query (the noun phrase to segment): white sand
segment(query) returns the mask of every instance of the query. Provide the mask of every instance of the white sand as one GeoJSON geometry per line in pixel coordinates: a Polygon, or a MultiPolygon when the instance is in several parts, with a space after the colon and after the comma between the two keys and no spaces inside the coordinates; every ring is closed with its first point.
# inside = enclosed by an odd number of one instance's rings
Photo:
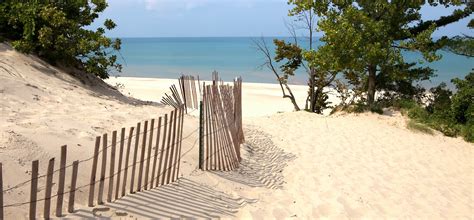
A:
{"type": "MultiPolygon", "coordinates": [[[[184,217],[258,219],[310,219],[319,218],[342,219],[356,218],[473,219],[474,212],[474,145],[457,138],[445,137],[438,133],[431,135],[417,133],[406,129],[404,118],[395,112],[391,117],[371,114],[330,116],[326,117],[304,112],[292,112],[290,100],[283,100],[277,84],[243,83],[244,130],[247,142],[242,149],[243,160],[239,170],[231,172],[203,172],[197,169],[197,119],[193,116],[186,116],[185,125],[181,178],[178,183],[125,197],[113,203],[93,208],[85,207],[88,188],[78,192],[79,211],[67,217],[91,217],[96,216],[134,218],[184,217]]],[[[31,160],[39,158],[42,175],[49,157],[58,157],[61,144],[69,144],[68,161],[87,158],[92,155],[95,136],[167,113],[171,108],[155,104],[150,105],[121,95],[106,86],[87,86],[59,70],[41,62],[33,57],[19,54],[0,43],[0,159],[4,167],[4,189],[30,178],[31,160]]],[[[124,83],[123,93],[147,101],[159,101],[174,80],[118,77],[107,80],[109,84],[124,83]]],[[[5,192],[5,204],[28,201],[29,185],[5,192]]],[[[28,206],[5,209],[7,218],[26,218],[28,206]]],[[[78,185],[87,184],[90,173],[90,163],[82,163],[80,169],[78,185]]],[[[292,86],[302,108],[306,92],[306,86],[292,86]]],[[[42,213],[43,204],[38,203],[38,212],[42,213]]],[[[44,197],[44,191],[40,191],[38,197],[44,197]]]]}
{"type": "MultiPolygon", "coordinates": [[[[275,114],[281,112],[290,112],[294,110],[294,107],[288,98],[283,99],[281,89],[278,84],[252,83],[246,83],[244,81],[242,90],[243,113],[246,117],[263,116],[275,114]]],[[[123,93],[142,100],[159,102],[164,93],[170,94],[168,87],[173,84],[179,85],[177,79],[140,78],[133,77],[112,77],[106,80],[106,82],[113,86],[124,85],[119,88],[123,93]]],[[[307,86],[301,85],[290,85],[292,91],[295,96],[300,109],[304,109],[308,90],[307,86]]],[[[334,94],[334,90],[329,90],[330,94],[331,94],[328,101],[333,103],[332,105],[339,103],[339,99],[334,94]]],[[[329,108],[325,112],[326,115],[330,113],[329,108]]],[[[205,81],[207,85],[211,82],[205,81]]]]}

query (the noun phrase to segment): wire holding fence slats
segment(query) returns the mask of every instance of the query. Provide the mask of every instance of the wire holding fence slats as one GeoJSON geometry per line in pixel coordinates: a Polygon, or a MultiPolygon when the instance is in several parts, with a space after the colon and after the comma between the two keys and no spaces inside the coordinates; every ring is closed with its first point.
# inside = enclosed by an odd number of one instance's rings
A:
{"type": "Polygon", "coordinates": [[[232,85],[225,85],[219,78],[217,72],[213,72],[212,77],[212,85],[207,85],[203,84],[202,95],[201,115],[200,120],[200,144],[201,156],[199,167],[204,170],[219,170],[228,171],[238,168],[241,159],[240,154],[240,145],[244,142],[242,124],[242,106],[241,104],[242,82],[241,78],[236,78],[232,85]]]}
{"type": "MultiPolygon", "coordinates": [[[[104,180],[108,181],[109,188],[107,202],[111,202],[126,195],[127,181],[130,180],[129,191],[131,194],[145,190],[149,190],[161,185],[164,185],[176,181],[177,179],[167,177],[176,170],[171,170],[176,162],[175,157],[181,158],[181,149],[178,147],[182,141],[182,134],[183,124],[177,126],[176,121],[184,122],[184,106],[181,106],[171,112],[172,117],[168,122],[166,113],[163,125],[161,116],[158,120],[158,125],[154,126],[156,120],[151,120],[149,130],[148,127],[148,121],[144,122],[143,132],[140,132],[141,123],[137,123],[137,128],[131,127],[129,131],[130,135],[127,142],[127,147],[125,157],[119,157],[119,166],[117,171],[114,166],[114,162],[110,161],[106,163],[106,168],[110,164],[110,172],[108,176],[103,178],[101,175],[100,182],[104,180]],[[129,164],[129,159],[132,142],[132,136],[134,129],[136,133],[133,137],[135,140],[135,147],[132,164],[129,164]],[[166,143],[163,141],[160,149],[160,137],[165,137],[167,134],[170,139],[166,143]],[[123,170],[123,181],[121,186],[120,182],[119,175],[123,170]],[[132,167],[132,172],[130,178],[127,171],[129,167],[132,167]],[[117,197],[112,196],[113,189],[114,185],[117,197]],[[155,129],[157,133],[154,142],[153,139],[155,129]],[[117,184],[112,183],[117,175],[117,184]],[[117,193],[121,187],[122,193],[117,193]],[[159,160],[155,161],[159,155],[159,160]],[[153,164],[150,160],[154,160],[153,164]],[[158,169],[158,173],[154,172],[158,169]],[[162,171],[160,166],[163,166],[162,171]],[[151,150],[155,148],[154,152],[151,150]],[[142,141],[140,146],[140,140],[142,141]]],[[[115,155],[116,148],[112,147],[109,153],[104,147],[101,154],[111,155],[115,155]]],[[[100,200],[103,196],[104,191],[100,189],[97,196],[99,204],[104,201],[100,200]]],[[[120,138],[121,142],[125,142],[126,138],[120,138]]],[[[91,173],[91,180],[95,179],[91,173]]],[[[107,140],[105,134],[103,140],[107,140]]],[[[127,132],[123,129],[122,133],[127,132]]],[[[113,134],[117,134],[114,130],[113,134]]],[[[112,146],[116,146],[113,142],[112,146]]],[[[124,146],[124,143],[119,144],[124,146]]]]}
{"type": "MultiPolygon", "coordinates": [[[[180,146],[183,139],[184,104],[172,111],[175,119],[163,124],[160,116],[157,126],[151,125],[148,130],[146,121],[144,130],[140,133],[139,122],[136,132],[134,127],[129,128],[129,136],[125,138],[126,128],[122,128],[119,143],[117,141],[117,131],[113,131],[110,146],[107,141],[108,134],[96,137],[94,152],[91,157],[80,161],[77,160],[66,166],[67,145],[61,146],[61,159],[57,170],[54,170],[54,157],[49,162],[46,175],[39,175],[39,160],[32,161],[31,179],[27,181],[20,183],[3,191],[3,168],[0,162],[0,203],[0,219],[4,219],[4,208],[29,205],[29,219],[35,219],[43,215],[47,220],[52,215],[51,208],[51,200],[56,202],[56,216],[62,216],[63,202],[63,196],[69,194],[67,212],[74,212],[75,194],[78,189],[89,188],[89,196],[87,204],[91,207],[120,198],[126,195],[127,181],[130,180],[130,194],[138,191],[147,190],[176,181],[179,175],[178,164],[181,157],[181,150],[180,146]],[[30,183],[30,197],[29,201],[3,205],[3,193],[30,183]],[[92,159],[92,168],[88,184],[76,187],[79,164],[92,159]],[[129,163],[130,152],[133,139],[138,143],[141,137],[144,148],[135,151],[134,154],[140,155],[140,160],[134,159],[133,164],[129,163]],[[166,131],[166,127],[170,128],[169,133],[172,138],[166,146],[161,146],[163,151],[173,152],[166,157],[159,150],[160,136],[165,136],[162,131],[166,131]],[[53,177],[55,172],[59,172],[58,179],[57,193],[51,195],[54,184],[53,177]],[[128,168],[132,167],[136,169],[139,164],[138,179],[135,174],[128,178],[128,168]],[[165,159],[170,162],[163,165],[163,169],[156,174],[157,166],[165,159]],[[66,183],[66,170],[71,166],[71,173],[70,183],[66,183]],[[39,180],[45,176],[44,185],[39,186],[39,180]],[[153,142],[154,130],[157,130],[156,142],[153,142]],[[156,160],[161,153],[160,160],[153,163],[151,168],[151,160],[156,160]],[[43,205],[41,212],[37,212],[38,204],[43,205]],[[159,184],[158,179],[168,177],[159,184]],[[120,149],[118,162],[115,156],[120,149]],[[44,190],[44,195],[39,196],[38,192],[44,190]],[[124,154],[125,142],[127,142],[126,152],[124,154]],[[97,168],[100,163],[100,169],[99,174],[97,168]],[[117,161],[119,167],[114,165],[117,161]],[[151,152],[154,147],[155,153],[151,152]],[[120,148],[116,147],[120,143],[120,148]],[[52,200],[55,196],[57,200],[52,200]],[[45,203],[37,203],[43,201],[45,203]]],[[[152,119],[152,124],[156,121],[152,119]]]]}

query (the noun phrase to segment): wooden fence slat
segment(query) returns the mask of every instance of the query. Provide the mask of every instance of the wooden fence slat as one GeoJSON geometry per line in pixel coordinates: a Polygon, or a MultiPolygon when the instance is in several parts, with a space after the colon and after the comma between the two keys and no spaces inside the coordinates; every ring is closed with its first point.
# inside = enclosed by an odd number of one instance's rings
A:
{"type": "Polygon", "coordinates": [[[178,106],[177,100],[176,102],[172,97],[165,93],[166,98],[171,106],[175,108],[178,106]]]}
{"type": "Polygon", "coordinates": [[[167,184],[169,184],[171,180],[171,173],[174,173],[174,171],[172,168],[174,161],[174,156],[176,145],[175,141],[176,135],[176,131],[177,113],[178,109],[175,109],[174,112],[173,126],[172,130],[171,149],[170,153],[168,170],[167,177],[167,184]]]}
{"type": "Polygon", "coordinates": [[[207,152],[206,158],[206,162],[207,170],[212,169],[212,165],[213,151],[212,152],[213,146],[213,131],[211,125],[211,113],[209,105],[210,105],[210,95],[207,88],[204,84],[203,86],[203,96],[205,93],[206,100],[205,104],[206,118],[206,128],[207,126],[206,135],[206,145],[205,143],[206,149],[206,154],[207,152]]]}
{"type": "Polygon", "coordinates": [[[115,195],[115,199],[118,199],[120,187],[121,179],[122,164],[123,158],[123,154],[124,144],[125,138],[126,128],[122,128],[121,131],[120,143],[119,152],[118,166],[117,179],[115,195]]]}
{"type": "Polygon", "coordinates": [[[228,131],[228,127],[226,123],[225,114],[222,107],[223,103],[222,97],[224,92],[222,88],[222,84],[221,83],[221,88],[218,93],[217,100],[218,106],[217,104],[219,118],[220,126],[223,129],[219,129],[221,130],[221,138],[223,145],[222,143],[221,149],[223,162],[224,166],[224,170],[228,171],[229,169],[230,171],[230,163],[227,148],[229,144],[228,135],[227,137],[228,131]]]}
{"type": "Polygon", "coordinates": [[[79,161],[77,160],[73,162],[72,172],[70,189],[69,196],[68,212],[71,213],[75,212],[74,211],[75,195],[76,190],[76,186],[78,170],[79,161]]]}
{"type": "Polygon", "coordinates": [[[140,123],[137,123],[137,128],[135,138],[135,144],[133,160],[132,165],[132,170],[130,182],[130,193],[134,193],[133,187],[134,189],[134,183],[136,167],[136,163],[138,155],[139,140],[140,134],[140,123]]]}
{"type": "MultiPolygon", "coordinates": [[[[218,141],[216,121],[215,116],[216,118],[215,106],[214,102],[215,96],[213,88],[215,85],[215,80],[214,80],[213,81],[213,85],[208,86],[207,91],[208,89],[208,94],[210,94],[209,101],[210,119],[212,131],[211,133],[212,135],[213,148],[213,152],[212,153],[214,170],[219,170],[220,168],[219,164],[218,151],[218,141]]],[[[213,80],[214,76],[213,74],[213,80]]]]}
{"type": "Polygon", "coordinates": [[[218,99],[218,105],[220,117],[220,121],[222,129],[223,143],[222,149],[223,159],[225,166],[224,170],[230,170],[231,168],[231,162],[229,157],[230,157],[228,150],[229,145],[231,144],[228,138],[229,127],[228,126],[225,113],[225,109],[222,107],[225,106],[224,100],[225,98],[225,86],[221,85],[220,88],[218,99]]]}
{"type": "Polygon", "coordinates": [[[67,145],[63,145],[61,148],[60,168],[59,179],[57,196],[56,211],[56,216],[61,218],[62,214],[63,201],[64,193],[65,182],[66,168],[65,170],[66,165],[67,149],[67,145]]]}
{"type": "Polygon", "coordinates": [[[172,90],[172,95],[176,101],[178,105],[179,106],[183,105],[182,104],[180,97],[179,99],[179,94],[176,89],[175,85],[172,85],[170,88],[171,92],[172,90]]]}
{"type": "Polygon", "coordinates": [[[186,76],[187,93],[187,97],[189,97],[188,102],[189,102],[189,106],[194,109],[193,101],[192,96],[191,87],[191,83],[190,76],[186,76]]]}
{"type": "MultiPolygon", "coordinates": [[[[160,156],[158,162],[158,168],[157,175],[156,186],[159,186],[161,177],[162,177],[162,163],[164,156],[163,156],[165,148],[165,144],[167,131],[168,121],[168,114],[165,114],[164,119],[164,124],[163,137],[161,146],[160,151],[160,156]]],[[[163,185],[163,181],[161,181],[161,185],[163,185]]]]}
{"type": "Polygon", "coordinates": [[[185,76],[183,74],[182,79],[182,86],[184,101],[186,107],[189,108],[190,108],[188,100],[190,98],[188,97],[189,95],[187,92],[187,81],[185,76]]]}
{"type": "Polygon", "coordinates": [[[104,188],[106,171],[107,155],[107,133],[103,134],[102,156],[101,167],[101,173],[99,183],[98,200],[98,204],[104,204],[103,197],[104,188]]]}
{"type": "Polygon", "coordinates": [[[33,162],[32,160],[32,173],[31,178],[30,197],[29,215],[29,219],[32,220],[36,219],[36,211],[37,195],[38,175],[38,170],[39,162],[38,160],[34,160],[33,162]]]}
{"type": "Polygon", "coordinates": [[[157,158],[159,151],[160,134],[161,130],[161,125],[162,117],[159,117],[158,121],[156,138],[155,149],[154,153],[153,164],[151,174],[151,179],[150,188],[154,188],[155,174],[157,167],[157,158]]]}
{"type": "Polygon", "coordinates": [[[194,109],[198,109],[199,108],[198,103],[196,91],[195,80],[194,76],[192,76],[191,79],[191,86],[193,98],[194,105],[194,109]]]}
{"type": "Polygon", "coordinates": [[[213,86],[213,105],[215,117],[214,120],[216,124],[216,129],[217,145],[217,149],[218,165],[218,169],[220,170],[224,170],[225,165],[224,164],[222,151],[223,143],[222,136],[222,132],[224,128],[222,127],[221,126],[219,118],[219,113],[217,97],[219,96],[218,85],[214,85],[216,86],[213,86]]]}
{"type": "Polygon", "coordinates": [[[220,129],[219,130],[221,142],[221,146],[220,150],[223,167],[224,170],[226,171],[230,170],[230,163],[227,148],[230,144],[228,138],[228,127],[226,124],[226,122],[224,114],[222,107],[222,101],[220,97],[220,92],[218,92],[216,106],[218,110],[217,112],[218,116],[218,120],[220,129]]]}
{"type": "Polygon", "coordinates": [[[133,132],[134,132],[134,127],[131,127],[129,131],[128,141],[127,146],[125,159],[124,168],[124,175],[122,187],[121,197],[125,196],[126,191],[127,179],[128,170],[129,164],[129,157],[131,148],[133,132]]]}
{"type": "Polygon", "coordinates": [[[167,143],[166,153],[164,159],[164,164],[163,169],[164,169],[162,177],[162,183],[165,184],[166,177],[168,172],[168,165],[170,149],[171,143],[172,123],[175,116],[175,111],[174,109],[171,113],[171,117],[170,117],[168,134],[167,143]]]}
{"type": "Polygon", "coordinates": [[[198,94],[201,98],[202,93],[201,84],[199,75],[197,75],[198,86],[199,90],[199,94],[198,94]]]}
{"type": "Polygon", "coordinates": [[[183,100],[183,101],[185,108],[186,113],[187,113],[187,109],[186,96],[184,88],[184,75],[182,75],[179,79],[179,83],[182,96],[183,100]]]}
{"type": "Polygon", "coordinates": [[[222,134],[224,143],[222,149],[223,152],[226,170],[231,170],[232,168],[232,162],[230,158],[229,146],[232,144],[229,135],[229,130],[230,130],[227,118],[226,111],[226,104],[224,100],[227,98],[226,95],[226,87],[221,85],[220,94],[220,96],[218,96],[218,104],[219,102],[218,109],[219,107],[221,125],[223,128],[222,134]]]}
{"type": "Polygon", "coordinates": [[[182,139],[183,135],[184,115],[184,105],[181,105],[181,122],[180,126],[179,141],[178,155],[179,155],[177,163],[176,179],[180,178],[179,177],[179,174],[180,164],[182,148],[183,138],[182,139]]]}
{"type": "Polygon", "coordinates": [[[109,185],[107,198],[107,202],[111,202],[112,201],[113,191],[114,180],[115,166],[116,145],[117,131],[113,131],[112,136],[111,155],[110,163],[109,176],[109,185]]]}
{"type": "Polygon", "coordinates": [[[148,121],[145,121],[143,135],[142,144],[140,161],[139,170],[138,182],[137,187],[137,191],[141,191],[142,187],[142,180],[143,174],[144,162],[146,151],[147,132],[148,126],[148,121]]]}
{"type": "Polygon", "coordinates": [[[89,194],[88,206],[91,207],[95,206],[94,205],[94,195],[96,179],[97,166],[99,150],[101,137],[97,135],[96,139],[94,151],[92,168],[90,181],[89,194]]]}
{"type": "Polygon", "coordinates": [[[186,105],[188,108],[192,108],[192,106],[189,101],[190,97],[188,87],[188,81],[187,76],[183,76],[183,83],[184,87],[185,101],[186,105]]]}
{"type": "Polygon", "coordinates": [[[205,146],[209,147],[209,151],[210,151],[208,156],[209,164],[209,169],[211,170],[215,170],[214,165],[215,164],[214,159],[214,154],[215,156],[214,149],[215,145],[214,144],[214,128],[212,118],[212,114],[211,103],[212,95],[210,92],[210,85],[206,85],[208,86],[204,87],[204,91],[206,94],[206,102],[208,114],[207,118],[208,122],[208,133],[209,141],[207,145],[205,146]]]}
{"type": "MultiPolygon", "coordinates": [[[[205,136],[204,142],[205,152],[205,170],[209,170],[209,148],[210,150],[209,143],[209,134],[210,136],[209,127],[208,115],[207,102],[207,96],[205,90],[203,89],[203,94],[202,92],[203,101],[202,99],[203,104],[204,120],[204,124],[205,132],[204,130],[205,136]]],[[[205,88],[205,82],[202,87],[205,88]]],[[[199,75],[198,78],[199,80],[199,75]]]]}
{"type": "Polygon", "coordinates": [[[0,193],[1,191],[0,196],[0,219],[3,220],[4,218],[3,197],[3,166],[1,162],[0,164],[0,193]]]}
{"type": "Polygon", "coordinates": [[[226,132],[228,139],[228,143],[226,146],[226,151],[227,153],[230,166],[230,169],[234,169],[235,165],[234,160],[234,152],[233,125],[231,113],[233,110],[230,104],[232,101],[229,92],[230,85],[225,85],[223,91],[222,103],[223,105],[223,114],[224,118],[223,123],[224,123],[226,127],[228,132],[226,132]]]}
{"type": "Polygon", "coordinates": [[[181,116],[182,112],[182,108],[180,106],[178,109],[178,119],[176,131],[175,148],[175,153],[173,166],[173,170],[171,180],[171,182],[174,182],[177,178],[177,164],[179,160],[180,154],[179,150],[179,146],[181,142],[180,136],[180,132],[182,132],[180,127],[182,118],[181,116]]]}
{"type": "Polygon", "coordinates": [[[212,132],[211,132],[213,139],[213,158],[214,170],[219,170],[220,168],[218,154],[218,140],[216,122],[215,115],[214,100],[214,93],[212,89],[212,88],[214,85],[208,87],[209,95],[210,93],[209,105],[211,117],[212,128],[212,132]]]}
{"type": "Polygon", "coordinates": [[[235,155],[235,138],[234,134],[235,132],[232,115],[233,115],[232,100],[232,98],[230,94],[230,86],[227,85],[223,91],[224,96],[222,100],[223,105],[223,114],[224,118],[223,122],[226,127],[226,134],[228,142],[226,146],[226,150],[230,169],[232,169],[236,168],[237,164],[236,163],[237,159],[235,155]]]}
{"type": "Polygon", "coordinates": [[[43,214],[44,212],[44,217],[45,219],[49,219],[50,217],[50,212],[51,198],[52,186],[54,167],[54,158],[51,158],[49,161],[47,171],[47,175],[45,191],[44,209],[43,214]]]}
{"type": "Polygon", "coordinates": [[[155,119],[152,119],[151,121],[149,137],[148,146],[148,151],[146,159],[146,169],[145,174],[144,189],[147,190],[148,188],[149,182],[148,184],[149,178],[149,174],[151,158],[151,153],[153,142],[154,129],[155,119]]]}
{"type": "Polygon", "coordinates": [[[205,164],[204,157],[204,116],[203,101],[200,101],[200,105],[199,110],[200,111],[199,118],[199,169],[204,170],[205,170],[204,165],[205,164]]]}

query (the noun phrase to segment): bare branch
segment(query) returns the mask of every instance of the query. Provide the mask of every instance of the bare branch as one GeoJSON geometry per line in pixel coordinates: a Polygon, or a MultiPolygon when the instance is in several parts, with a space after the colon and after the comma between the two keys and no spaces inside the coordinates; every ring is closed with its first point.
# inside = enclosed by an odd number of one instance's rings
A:
{"type": "Polygon", "coordinates": [[[296,111],[299,111],[300,109],[291,90],[286,81],[284,82],[282,78],[273,64],[273,60],[269,49],[264,38],[262,37],[260,38],[262,39],[258,40],[253,39],[253,42],[256,47],[258,51],[262,52],[265,58],[265,63],[261,66],[265,65],[273,72],[278,81],[283,94],[283,98],[289,98],[291,101],[296,111]],[[285,87],[289,94],[287,95],[285,91],[285,87]]]}

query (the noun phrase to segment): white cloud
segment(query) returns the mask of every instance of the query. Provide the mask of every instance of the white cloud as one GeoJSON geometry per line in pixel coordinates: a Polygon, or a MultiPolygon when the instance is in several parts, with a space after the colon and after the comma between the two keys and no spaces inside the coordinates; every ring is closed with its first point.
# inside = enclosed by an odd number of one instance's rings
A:
{"type": "Polygon", "coordinates": [[[146,10],[155,10],[157,8],[158,4],[158,1],[160,0],[145,0],[145,6],[146,10]]]}

